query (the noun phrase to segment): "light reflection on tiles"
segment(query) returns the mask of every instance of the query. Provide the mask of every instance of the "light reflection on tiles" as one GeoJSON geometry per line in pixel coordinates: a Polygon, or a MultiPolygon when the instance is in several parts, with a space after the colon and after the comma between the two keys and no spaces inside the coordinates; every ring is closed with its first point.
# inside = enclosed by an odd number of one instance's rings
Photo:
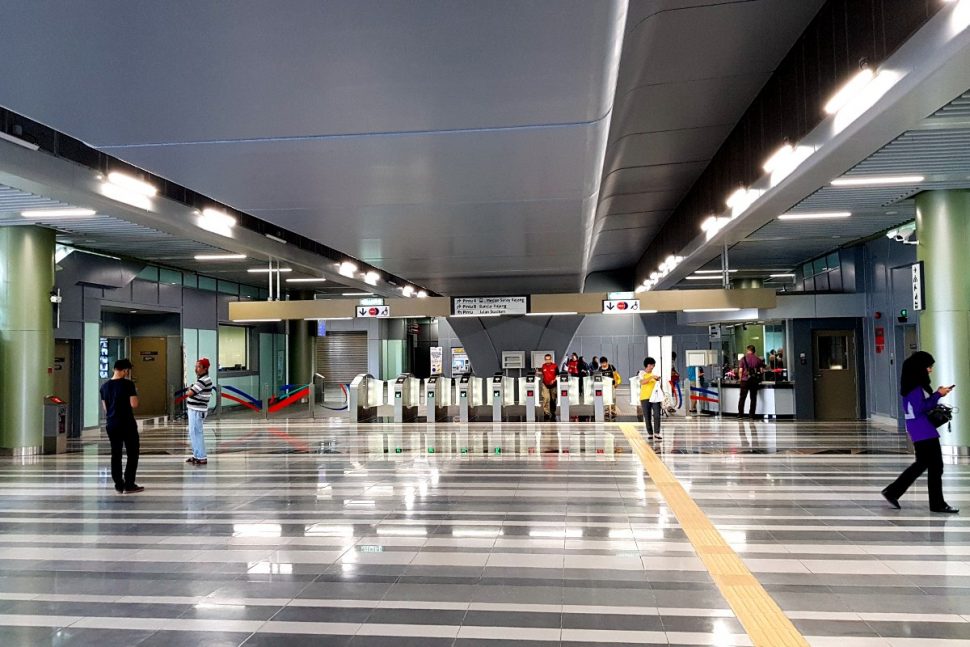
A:
{"type": "MultiPolygon", "coordinates": [[[[441,424],[351,426],[332,422],[231,420],[206,424],[213,450],[206,468],[187,466],[185,427],[144,429],[139,479],[148,489],[138,496],[118,496],[110,489],[106,441],[86,441],[77,453],[0,466],[0,632],[30,629],[28,643],[50,644],[58,630],[94,632],[108,642],[124,635],[218,634],[225,644],[257,643],[261,635],[285,645],[287,635],[366,636],[369,644],[392,644],[399,635],[440,641],[487,636],[495,644],[528,640],[550,645],[568,641],[618,644],[648,640],[657,644],[749,644],[743,632],[616,426],[608,425],[441,424]]],[[[963,645],[970,639],[970,520],[934,516],[925,509],[925,484],[917,483],[898,512],[887,510],[878,493],[911,459],[900,435],[863,424],[759,423],[665,420],[665,441],[655,449],[720,531],[813,645],[963,645]]],[[[953,505],[970,504],[970,469],[965,460],[948,459],[944,486],[953,505]]]]}

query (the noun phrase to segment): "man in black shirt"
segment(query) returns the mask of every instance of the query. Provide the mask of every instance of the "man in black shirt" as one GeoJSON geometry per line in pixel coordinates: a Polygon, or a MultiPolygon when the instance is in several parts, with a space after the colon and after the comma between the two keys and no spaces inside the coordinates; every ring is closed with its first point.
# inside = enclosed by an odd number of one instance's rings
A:
{"type": "Polygon", "coordinates": [[[138,407],[138,398],[134,383],[129,379],[132,367],[130,360],[120,359],[114,363],[113,377],[102,385],[100,391],[102,403],[106,416],[106,429],[111,447],[111,468],[116,491],[125,494],[141,492],[145,489],[135,483],[139,454],[139,436],[133,410],[138,407]],[[127,464],[122,479],[122,459],[121,455],[123,446],[127,454],[127,464]]]}

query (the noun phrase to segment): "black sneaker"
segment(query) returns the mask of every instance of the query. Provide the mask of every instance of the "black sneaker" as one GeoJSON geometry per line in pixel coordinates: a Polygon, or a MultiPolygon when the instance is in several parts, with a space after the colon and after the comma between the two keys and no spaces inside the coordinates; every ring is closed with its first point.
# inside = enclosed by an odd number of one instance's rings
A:
{"type": "Polygon", "coordinates": [[[898,499],[893,497],[888,494],[886,489],[881,491],[881,494],[890,505],[895,509],[901,509],[898,499]]]}
{"type": "Polygon", "coordinates": [[[115,485],[114,488],[118,494],[123,494],[125,489],[123,485],[115,485]]]}
{"type": "Polygon", "coordinates": [[[189,458],[184,462],[188,463],[193,464],[199,461],[194,456],[189,458]]]}
{"type": "Polygon", "coordinates": [[[145,488],[136,484],[132,484],[132,485],[125,488],[124,491],[125,494],[139,493],[145,490],[145,488]]]}

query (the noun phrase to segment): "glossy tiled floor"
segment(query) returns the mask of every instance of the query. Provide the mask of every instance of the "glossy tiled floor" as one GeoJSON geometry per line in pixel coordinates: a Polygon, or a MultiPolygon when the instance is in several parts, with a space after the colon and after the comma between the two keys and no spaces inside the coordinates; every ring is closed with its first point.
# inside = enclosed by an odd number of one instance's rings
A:
{"type": "MultiPolygon", "coordinates": [[[[554,645],[605,644],[748,645],[748,638],[617,425],[368,425],[319,422],[252,423],[240,420],[209,424],[210,464],[204,467],[187,466],[184,428],[144,429],[139,495],[116,495],[110,484],[105,441],[87,440],[75,454],[0,465],[0,645],[275,645],[554,645]]],[[[665,440],[654,449],[811,645],[905,647],[970,645],[970,466],[948,464],[945,485],[951,505],[969,507],[965,516],[945,517],[928,513],[922,483],[903,500],[903,511],[888,510],[878,493],[910,459],[898,434],[851,424],[747,423],[681,420],[665,424],[665,440]]]]}

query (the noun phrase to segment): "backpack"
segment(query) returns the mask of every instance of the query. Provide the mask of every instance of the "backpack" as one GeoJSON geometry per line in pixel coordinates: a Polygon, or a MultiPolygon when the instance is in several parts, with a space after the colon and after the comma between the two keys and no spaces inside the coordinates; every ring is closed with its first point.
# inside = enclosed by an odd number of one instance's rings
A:
{"type": "Polygon", "coordinates": [[[614,386],[619,386],[622,382],[622,378],[619,372],[615,370],[613,372],[613,376],[614,386]]]}

